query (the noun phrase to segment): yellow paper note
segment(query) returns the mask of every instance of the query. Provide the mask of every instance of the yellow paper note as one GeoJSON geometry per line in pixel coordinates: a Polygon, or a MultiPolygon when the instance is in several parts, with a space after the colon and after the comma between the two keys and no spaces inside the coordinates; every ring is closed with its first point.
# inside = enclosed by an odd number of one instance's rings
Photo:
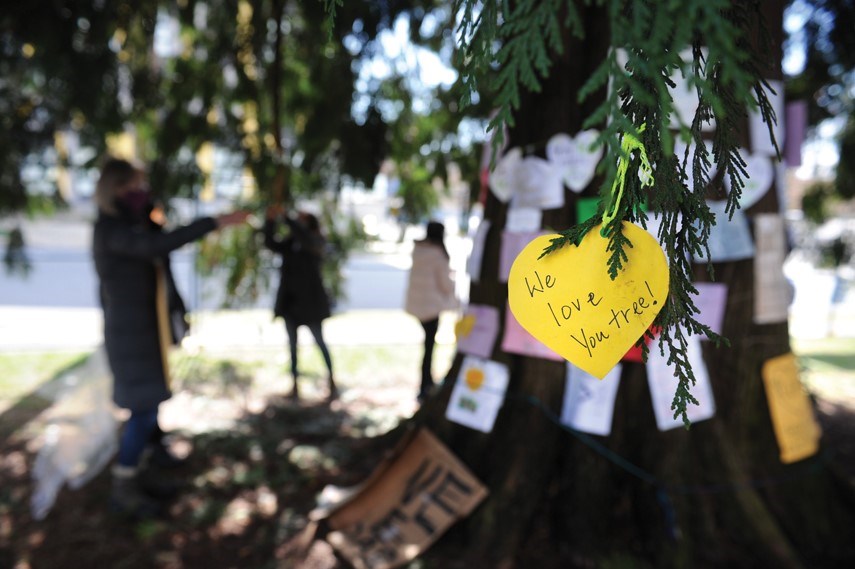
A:
{"type": "Polygon", "coordinates": [[[455,334],[458,339],[468,337],[471,333],[475,325],[476,319],[476,315],[468,314],[458,320],[455,325],[455,334]]]}
{"type": "Polygon", "coordinates": [[[817,453],[821,430],[815,418],[811,404],[799,378],[797,359],[790,353],[766,361],[763,366],[762,374],[774,430],[780,451],[780,458],[783,463],[793,463],[817,453]]]}
{"type": "Polygon", "coordinates": [[[509,305],[518,322],[532,335],[573,364],[601,380],[649,327],[666,301],[669,283],[668,265],[663,252],[655,238],[641,228],[630,223],[623,223],[623,232],[633,245],[624,249],[628,257],[622,270],[613,281],[606,270],[611,253],[607,251],[608,239],[600,236],[600,225],[591,229],[578,246],[569,245],[538,259],[543,251],[557,235],[540,236],[529,243],[514,261],[509,278],[509,305]]]}

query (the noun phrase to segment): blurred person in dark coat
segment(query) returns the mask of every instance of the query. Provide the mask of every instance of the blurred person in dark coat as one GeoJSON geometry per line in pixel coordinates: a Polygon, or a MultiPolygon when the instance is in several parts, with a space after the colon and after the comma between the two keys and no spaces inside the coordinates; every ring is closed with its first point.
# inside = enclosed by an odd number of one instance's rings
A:
{"type": "Polygon", "coordinates": [[[336,399],[338,392],[334,378],[332,360],[322,332],[322,321],[331,315],[330,300],[322,280],[322,264],[326,242],[317,219],[312,213],[298,212],[295,217],[288,216],[282,207],[274,206],[268,209],[264,228],[265,246],[281,256],[280,277],[274,308],[274,317],[283,317],[289,342],[291,371],[293,380],[293,388],[289,395],[295,399],[299,397],[298,379],[299,375],[297,338],[299,326],[306,326],[312,334],[321,352],[328,371],[328,400],[336,399]],[[281,237],[278,232],[284,222],[288,233],[281,237]]]}
{"type": "Polygon", "coordinates": [[[131,411],[120,438],[118,456],[112,470],[113,478],[110,506],[116,511],[136,517],[151,516],[161,512],[161,503],[156,499],[166,497],[170,490],[140,476],[140,465],[144,450],[153,444],[163,461],[170,458],[162,444],[162,432],[158,424],[158,405],[171,397],[166,349],[184,335],[184,307],[176,290],[169,266],[169,253],[219,228],[243,222],[247,216],[242,212],[203,218],[169,232],[152,218],[153,205],[144,170],[140,165],[119,158],[110,158],[104,164],[96,188],[95,198],[98,206],[98,216],[94,226],[93,257],[99,281],[99,293],[104,315],[104,342],[113,380],[113,399],[117,406],[131,411]]]}

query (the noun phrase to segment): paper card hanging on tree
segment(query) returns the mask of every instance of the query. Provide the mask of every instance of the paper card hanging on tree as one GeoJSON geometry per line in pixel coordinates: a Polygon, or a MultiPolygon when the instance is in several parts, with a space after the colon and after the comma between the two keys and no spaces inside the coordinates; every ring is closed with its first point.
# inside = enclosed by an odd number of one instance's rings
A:
{"type": "MultiPolygon", "coordinates": [[[[674,142],[674,153],[679,163],[684,165],[688,176],[687,184],[692,188],[694,177],[694,157],[695,145],[694,141],[687,145],[686,143],[679,139],[674,142]],[[688,148],[688,155],[685,154],[688,148]]],[[[712,153],[713,145],[712,141],[703,141],[708,153],[710,165],[708,171],[708,178],[712,179],[717,171],[717,164],[714,162],[712,153]]]]}
{"type": "MultiPolygon", "coordinates": [[[[646,369],[654,412],[658,430],[664,431],[683,426],[682,417],[674,418],[674,413],[671,407],[678,383],[673,367],[667,364],[669,353],[666,346],[664,357],[657,346],[649,351],[646,369]]],[[[691,388],[691,393],[698,400],[699,405],[689,404],[687,408],[687,416],[693,424],[713,417],[715,413],[715,405],[707,367],[703,358],[700,337],[695,335],[688,337],[687,356],[695,378],[695,384],[691,388]]]]}
{"type": "MultiPolygon", "coordinates": [[[[663,213],[656,211],[652,212],[648,212],[647,217],[645,222],[647,231],[658,241],[660,228],[663,222],[663,213]]],[[[681,231],[683,227],[683,219],[680,213],[676,214],[677,220],[672,231],[681,231]]]]}
{"type": "Polygon", "coordinates": [[[491,360],[469,356],[465,356],[446,410],[446,419],[486,433],[492,430],[497,414],[503,403],[509,379],[509,374],[507,366],[491,360]]]}
{"type": "MultiPolygon", "coordinates": [[[[745,168],[747,175],[743,177],[744,184],[738,201],[742,209],[748,209],[756,203],[769,191],[775,179],[775,168],[771,158],[763,154],[750,154],[746,149],[742,148],[738,151],[745,162],[745,168]]],[[[724,185],[729,193],[731,190],[730,176],[725,176],[724,185]]]]}
{"type": "MultiPolygon", "coordinates": [[[[635,343],[620,360],[625,362],[642,363],[643,361],[643,350],[641,346],[635,343]]],[[[656,326],[651,326],[649,329],[654,336],[654,338],[658,335],[660,328],[656,326]]],[[[644,336],[644,342],[648,347],[653,339],[645,333],[644,336]]]]}
{"type": "MultiPolygon", "coordinates": [[[[675,130],[680,128],[680,120],[690,126],[698,106],[698,96],[696,90],[684,76],[682,71],[678,69],[669,78],[675,83],[675,87],[669,89],[675,109],[670,118],[670,127],[675,130]]],[[[625,70],[629,60],[627,52],[624,48],[619,48],[614,51],[619,68],[625,70]]],[[[691,48],[681,51],[680,56],[687,67],[691,71],[693,56],[691,48]]],[[[701,123],[701,131],[706,132],[713,132],[716,128],[716,123],[714,119],[710,119],[710,121],[701,123]]],[[[707,48],[702,48],[702,57],[706,61],[708,52],[707,48]]],[[[609,77],[609,92],[614,90],[613,81],[609,77]]],[[[630,75],[630,71],[625,72],[630,75]]]]}
{"type": "Polygon", "coordinates": [[[664,254],[657,241],[641,228],[629,223],[623,223],[623,234],[633,245],[623,249],[627,256],[622,269],[613,281],[608,274],[609,240],[600,235],[600,226],[593,227],[577,246],[569,245],[539,258],[556,234],[541,236],[529,243],[516,259],[511,270],[508,285],[509,304],[514,315],[523,327],[547,346],[574,364],[598,378],[603,378],[651,324],[667,299],[669,271],[664,254]]]}
{"type": "MultiPolygon", "coordinates": [[[[784,161],[788,167],[795,168],[802,165],[801,152],[806,136],[808,117],[808,104],[806,100],[788,102],[786,105],[784,126],[785,130],[785,139],[782,150],[784,154],[784,161]]],[[[779,139],[779,147],[782,145],[779,139]]],[[[782,180],[785,178],[778,178],[782,180]]]]}
{"type": "Polygon", "coordinates": [[[596,167],[602,155],[603,150],[602,146],[592,147],[600,133],[596,130],[586,130],[578,133],[573,137],[563,133],[554,135],[547,143],[546,152],[547,159],[556,167],[564,184],[575,193],[579,193],[587,187],[595,175],[596,167]]]}
{"type": "Polygon", "coordinates": [[[511,268],[517,256],[531,240],[547,232],[539,230],[531,232],[510,232],[506,230],[502,232],[502,240],[500,248],[499,267],[499,272],[498,277],[500,282],[507,282],[511,268]]]}
{"type": "Polygon", "coordinates": [[[539,208],[519,207],[509,207],[507,211],[505,230],[511,232],[521,233],[538,231],[541,227],[542,217],[542,212],[539,208]]]}
{"type": "MultiPolygon", "coordinates": [[[[713,262],[735,261],[751,258],[755,251],[747,218],[741,209],[737,209],[733,214],[732,219],[728,220],[728,215],[725,211],[726,201],[707,201],[711,213],[715,214],[716,224],[711,227],[708,242],[711,257],[713,262]]],[[[698,262],[707,262],[705,255],[695,255],[694,260],[698,262]]]]}
{"type": "MultiPolygon", "coordinates": [[[[671,117],[670,128],[679,129],[681,120],[685,125],[691,125],[699,103],[698,94],[694,86],[690,83],[689,78],[684,77],[684,71],[677,69],[669,77],[676,85],[668,90],[673,100],[675,112],[671,117]]],[[[686,66],[685,73],[690,73],[692,69],[693,54],[691,47],[680,51],[680,57],[686,66]]],[[[713,118],[709,121],[701,122],[701,128],[702,132],[711,132],[715,130],[717,124],[713,118]]],[[[702,48],[702,56],[706,61],[708,52],[707,48],[702,48]]]]}
{"type": "MultiPolygon", "coordinates": [[[[772,90],[764,90],[775,114],[776,120],[772,127],[778,147],[783,154],[784,148],[785,116],[784,93],[784,86],[782,81],[766,79],[772,90]]],[[[756,153],[760,153],[770,156],[776,156],[776,152],[769,133],[769,124],[764,122],[759,108],[749,111],[749,130],[752,150],[756,153]]]]}
{"type": "Polygon", "coordinates": [[[411,561],[428,548],[458,520],[467,516],[488,494],[487,489],[455,455],[427,429],[420,429],[398,455],[380,466],[353,496],[334,509],[326,519],[330,529],[325,538],[355,569],[393,569],[411,561]]]}
{"type": "Polygon", "coordinates": [[[622,367],[618,363],[602,380],[598,379],[568,362],[563,402],[561,416],[561,423],[579,431],[604,436],[608,435],[611,430],[615,399],[619,384],[622,367]]]}
{"type": "MultiPolygon", "coordinates": [[[[722,324],[726,306],[727,296],[727,285],[720,283],[699,282],[701,283],[693,283],[698,291],[698,295],[691,297],[699,311],[694,317],[701,323],[706,325],[714,332],[718,334],[722,333],[722,324]]],[[[706,336],[702,336],[701,339],[706,341],[706,336]]]]}
{"type": "Polygon", "coordinates": [[[762,374],[773,426],[780,452],[780,460],[784,463],[792,463],[814,455],[818,450],[821,429],[815,418],[812,405],[799,379],[798,363],[794,354],[790,353],[766,361],[763,366],[762,374]]]}
{"type": "Polygon", "coordinates": [[[564,187],[558,170],[549,162],[537,156],[525,156],[518,167],[518,183],[512,196],[511,202],[514,207],[526,207],[546,209],[561,208],[564,204],[564,187]]]}
{"type": "Polygon", "coordinates": [[[788,321],[789,307],[792,295],[792,289],[784,274],[783,269],[786,253],[786,239],[784,221],[782,217],[776,214],[759,214],[754,217],[755,241],[756,254],[754,260],[754,322],[758,324],[770,324],[788,321]]]}
{"type": "Polygon", "coordinates": [[[489,305],[471,304],[466,310],[464,315],[456,327],[457,339],[457,347],[460,352],[485,358],[489,358],[492,354],[499,328],[499,312],[497,308],[489,305]]]}
{"type": "Polygon", "coordinates": [[[519,148],[512,148],[507,153],[497,160],[494,170],[489,175],[488,184],[493,193],[501,202],[506,203],[511,197],[516,190],[519,183],[519,169],[522,159],[522,150],[519,148]]]}
{"type": "Polygon", "coordinates": [[[530,334],[515,318],[509,307],[506,309],[505,326],[501,347],[504,352],[556,361],[560,361],[564,359],[563,357],[545,345],[539,340],[530,334]]]}
{"type": "Polygon", "coordinates": [[[785,215],[785,213],[791,209],[789,206],[789,198],[787,194],[787,165],[782,161],[775,162],[775,186],[777,195],[778,209],[778,213],[781,215],[785,215]]]}
{"type": "Polygon", "coordinates": [[[479,224],[472,242],[472,250],[467,261],[467,274],[474,283],[480,281],[481,268],[486,238],[490,228],[490,220],[482,219],[479,224]]]}

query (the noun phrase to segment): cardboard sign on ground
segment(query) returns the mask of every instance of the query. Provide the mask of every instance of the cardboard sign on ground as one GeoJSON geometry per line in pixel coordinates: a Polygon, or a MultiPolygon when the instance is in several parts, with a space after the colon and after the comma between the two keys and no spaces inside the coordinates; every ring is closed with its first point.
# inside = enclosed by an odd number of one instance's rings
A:
{"type": "Polygon", "coordinates": [[[487,490],[462,463],[427,429],[421,429],[399,455],[375,472],[363,488],[351,499],[331,513],[327,520],[331,530],[325,539],[357,569],[389,569],[400,566],[414,559],[444,533],[453,523],[469,514],[488,494],[487,490]]]}

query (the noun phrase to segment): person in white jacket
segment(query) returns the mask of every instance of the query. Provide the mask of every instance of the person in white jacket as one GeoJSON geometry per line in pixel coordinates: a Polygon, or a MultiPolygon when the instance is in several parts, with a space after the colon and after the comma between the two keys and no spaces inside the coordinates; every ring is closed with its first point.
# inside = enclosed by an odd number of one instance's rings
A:
{"type": "Polygon", "coordinates": [[[434,386],[432,375],[432,359],[440,312],[454,306],[454,285],[450,273],[449,255],[444,244],[444,225],[436,221],[431,221],[426,225],[426,239],[415,241],[412,256],[412,266],[409,276],[406,298],[405,311],[419,319],[425,333],[421,382],[418,398],[420,402],[427,397],[434,386]]]}

